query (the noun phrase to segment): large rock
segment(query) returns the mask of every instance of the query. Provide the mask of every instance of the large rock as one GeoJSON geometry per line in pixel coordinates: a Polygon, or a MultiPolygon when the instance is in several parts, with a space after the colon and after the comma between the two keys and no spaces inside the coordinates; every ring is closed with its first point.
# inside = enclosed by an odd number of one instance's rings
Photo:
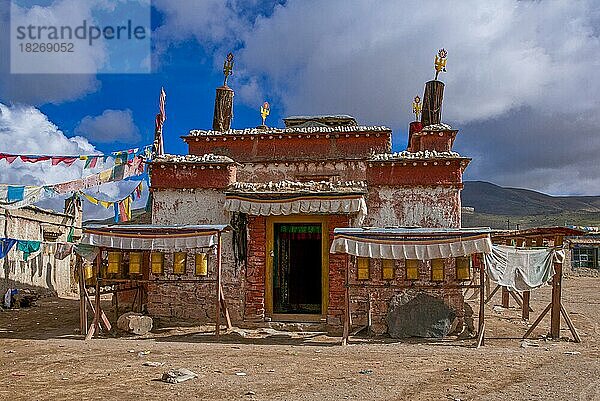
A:
{"type": "Polygon", "coordinates": [[[117,326],[119,330],[134,334],[141,335],[148,333],[152,328],[153,321],[149,316],[145,316],[138,313],[132,312],[127,312],[119,317],[117,322],[117,326]]]}
{"type": "Polygon", "coordinates": [[[423,292],[404,292],[406,293],[396,295],[391,299],[386,319],[388,326],[388,334],[394,338],[420,337],[431,338],[444,338],[450,331],[456,314],[454,310],[447,305],[440,299],[427,294],[423,292]]]}

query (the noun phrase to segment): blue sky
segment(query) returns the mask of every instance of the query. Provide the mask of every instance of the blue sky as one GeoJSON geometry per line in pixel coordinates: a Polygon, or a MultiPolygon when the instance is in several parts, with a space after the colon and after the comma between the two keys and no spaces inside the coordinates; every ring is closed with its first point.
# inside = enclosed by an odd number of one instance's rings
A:
{"type": "MultiPolygon", "coordinates": [[[[354,115],[360,123],[386,125],[394,130],[394,151],[406,147],[406,126],[412,119],[410,102],[415,94],[422,94],[424,82],[433,77],[433,58],[438,48],[445,47],[449,53],[447,72],[440,78],[446,82],[444,121],[461,130],[454,148],[474,160],[464,178],[487,180],[501,185],[530,188],[553,194],[600,194],[597,155],[599,151],[600,85],[595,77],[600,66],[599,8],[595,0],[539,2],[501,0],[496,2],[380,1],[377,7],[366,1],[264,0],[153,0],[152,5],[152,74],[34,75],[11,75],[6,60],[0,60],[0,142],[0,152],[29,153],[77,153],[86,150],[105,152],[150,144],[161,85],[167,92],[167,120],[163,129],[167,153],[186,153],[181,137],[191,129],[211,128],[215,88],[222,83],[221,63],[229,50],[236,54],[235,72],[228,83],[236,91],[233,128],[253,127],[260,123],[259,107],[265,99],[271,103],[270,126],[282,126],[281,118],[287,115],[343,113],[354,115]],[[40,131],[52,131],[53,139],[48,147],[40,143],[40,131]]],[[[101,3],[104,7],[118,0],[32,0],[50,15],[84,16],[101,3]]],[[[26,180],[28,184],[72,178],[74,172],[42,169],[27,171],[31,166],[14,165],[0,171],[2,181],[26,180]]],[[[7,1],[0,10],[3,25],[0,46],[8,49],[7,1]]],[[[113,185],[100,191],[116,199],[129,189],[113,185]]]]}

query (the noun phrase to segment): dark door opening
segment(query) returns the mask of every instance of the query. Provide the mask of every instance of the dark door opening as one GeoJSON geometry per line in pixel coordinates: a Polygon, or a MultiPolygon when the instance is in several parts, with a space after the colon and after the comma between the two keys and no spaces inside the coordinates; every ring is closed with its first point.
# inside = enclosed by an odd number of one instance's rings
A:
{"type": "Polygon", "coordinates": [[[320,314],[322,310],[322,235],[321,224],[290,224],[276,223],[274,229],[273,309],[274,313],[315,314],[320,314]]]}

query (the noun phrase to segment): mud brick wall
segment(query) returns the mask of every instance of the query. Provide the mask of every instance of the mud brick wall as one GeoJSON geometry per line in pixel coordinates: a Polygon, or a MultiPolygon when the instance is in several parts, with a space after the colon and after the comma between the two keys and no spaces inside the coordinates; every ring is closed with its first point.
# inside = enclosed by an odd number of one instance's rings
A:
{"type": "MultiPolygon", "coordinates": [[[[215,310],[216,288],[214,283],[177,283],[177,279],[203,279],[194,275],[195,261],[194,254],[188,252],[185,274],[181,275],[173,275],[173,254],[166,252],[164,260],[164,274],[159,276],[150,274],[150,279],[163,279],[172,280],[174,284],[148,284],[148,313],[152,316],[186,319],[202,322],[213,322],[215,318],[215,310]]],[[[209,257],[209,272],[208,279],[216,279],[216,258],[212,253],[209,257]]]]}
{"type": "Polygon", "coordinates": [[[404,291],[422,291],[430,295],[441,299],[449,306],[455,310],[458,318],[462,320],[464,313],[464,298],[460,289],[443,288],[443,285],[455,285],[459,283],[456,279],[456,270],[454,258],[449,258],[444,261],[444,282],[431,282],[431,272],[430,261],[419,261],[419,280],[406,280],[405,260],[396,260],[394,267],[394,278],[390,280],[384,280],[382,263],[381,259],[370,259],[370,280],[358,280],[356,257],[350,257],[350,284],[371,284],[384,287],[371,288],[350,288],[351,300],[351,311],[353,327],[361,327],[367,324],[368,305],[367,301],[370,294],[371,305],[372,325],[371,330],[376,334],[383,334],[387,332],[386,318],[390,301],[394,295],[404,291]],[[385,287],[389,285],[418,285],[439,286],[439,288],[431,289],[405,289],[385,287]]]}
{"type": "MultiPolygon", "coordinates": [[[[345,300],[345,291],[346,269],[348,265],[348,254],[329,254],[329,291],[327,317],[327,325],[331,328],[335,329],[341,327],[343,323],[345,300]]],[[[333,229],[341,227],[348,227],[350,222],[349,216],[341,215],[330,216],[329,223],[329,240],[328,247],[333,240],[333,229]]]]}
{"type": "Polygon", "coordinates": [[[248,244],[246,278],[245,305],[244,316],[247,321],[263,321],[265,317],[265,289],[266,267],[266,218],[262,216],[248,216],[248,235],[249,239],[248,244]]]}
{"type": "MultiPolygon", "coordinates": [[[[230,215],[223,208],[225,196],[222,191],[211,189],[174,189],[170,190],[156,190],[152,193],[154,197],[153,208],[153,224],[229,224],[230,215]]],[[[234,324],[243,320],[245,284],[245,271],[243,266],[237,266],[234,258],[232,242],[232,232],[222,234],[222,282],[224,295],[226,299],[231,318],[234,324]]],[[[178,297],[188,308],[193,309],[202,304],[212,305],[214,300],[206,300],[201,296],[205,291],[200,288],[195,289],[199,284],[178,284],[169,289],[158,286],[148,288],[148,298],[150,299],[153,292],[158,292],[165,296],[166,301],[178,297]]],[[[172,270],[172,263],[165,261],[165,267],[172,270]]],[[[164,312],[154,304],[155,313],[164,312]]],[[[209,309],[208,316],[213,316],[212,306],[209,309]]],[[[209,290],[208,296],[213,297],[213,290],[209,290]]],[[[211,255],[211,260],[214,259],[216,264],[216,255],[211,255]]],[[[183,312],[184,316],[193,312],[183,312]]],[[[209,270],[213,266],[210,260],[209,270]]],[[[168,314],[159,316],[170,316],[168,314]]],[[[211,289],[215,286],[211,284],[211,289]]]]}

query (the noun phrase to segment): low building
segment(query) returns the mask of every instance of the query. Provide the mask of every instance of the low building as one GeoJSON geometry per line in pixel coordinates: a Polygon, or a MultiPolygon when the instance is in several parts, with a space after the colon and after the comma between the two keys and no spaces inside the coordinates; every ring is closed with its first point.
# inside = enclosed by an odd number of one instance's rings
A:
{"type": "MultiPolygon", "coordinates": [[[[392,131],[384,126],[363,126],[350,116],[298,116],[284,119],[285,128],[260,127],[245,129],[230,129],[233,92],[228,86],[218,87],[213,130],[191,130],[182,137],[188,147],[188,155],[161,155],[150,163],[152,203],[152,223],[156,225],[199,224],[231,224],[234,232],[223,234],[223,285],[232,320],[237,324],[276,321],[320,322],[339,330],[343,321],[346,272],[351,266],[362,275],[355,279],[392,286],[399,283],[425,284],[438,287],[428,291],[455,309],[458,316],[462,316],[464,300],[461,290],[444,291],[444,285],[470,279],[457,277],[455,260],[450,258],[439,261],[424,260],[396,264],[384,274],[381,261],[366,261],[344,254],[329,254],[335,228],[370,226],[390,227],[460,228],[462,175],[470,160],[451,150],[458,131],[440,122],[443,85],[440,81],[431,81],[426,84],[422,121],[412,123],[407,151],[392,153],[392,131]]],[[[181,283],[159,292],[147,291],[147,310],[153,316],[207,319],[207,310],[195,306],[214,303],[214,294],[201,292],[191,284],[181,283]]],[[[386,332],[385,318],[392,293],[386,290],[372,297],[373,331],[380,333],[386,332]]],[[[360,305],[354,305],[354,313],[360,315],[360,305]]]]}
{"type": "Polygon", "coordinates": [[[31,288],[43,293],[63,295],[77,291],[74,267],[74,258],[70,251],[72,244],[78,241],[81,236],[82,210],[80,200],[68,199],[66,204],[64,213],[43,209],[33,206],[29,206],[18,209],[0,209],[0,236],[6,239],[11,239],[19,241],[31,241],[35,246],[39,241],[39,249],[30,254],[26,254],[18,248],[17,244],[13,245],[5,257],[0,260],[0,291],[3,295],[9,288],[31,288]]]}

